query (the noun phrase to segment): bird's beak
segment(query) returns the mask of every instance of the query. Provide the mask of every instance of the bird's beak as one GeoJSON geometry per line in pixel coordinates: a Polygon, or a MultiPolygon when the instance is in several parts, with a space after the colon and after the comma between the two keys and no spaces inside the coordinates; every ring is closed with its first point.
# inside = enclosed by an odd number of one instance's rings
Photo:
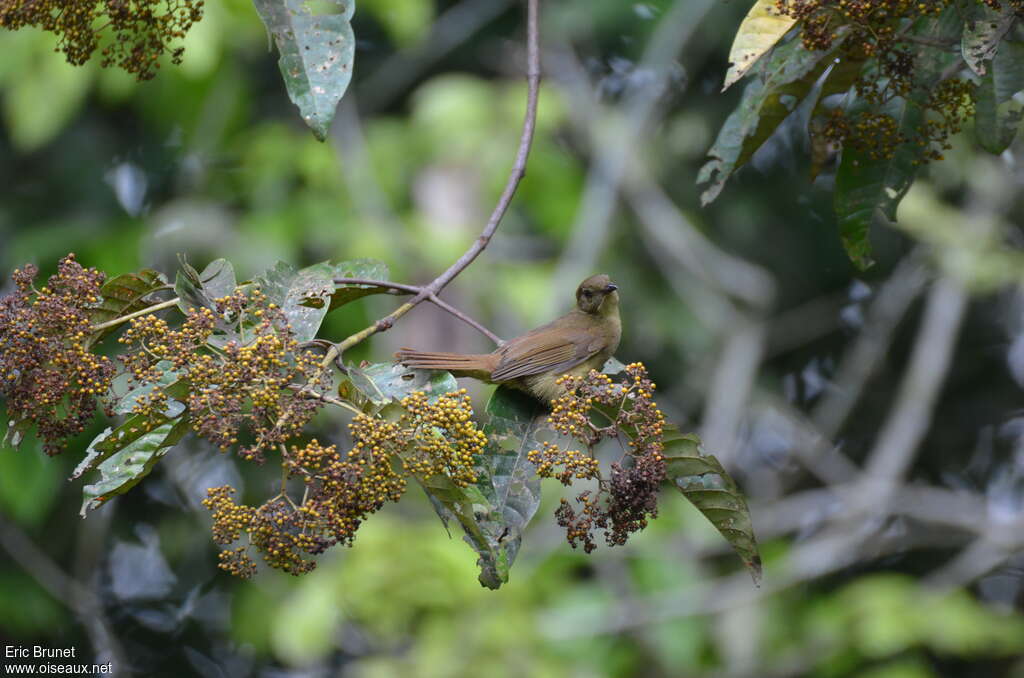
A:
{"type": "Polygon", "coordinates": [[[614,291],[618,289],[617,285],[613,283],[611,283],[606,286],[605,290],[606,294],[614,291]]]}

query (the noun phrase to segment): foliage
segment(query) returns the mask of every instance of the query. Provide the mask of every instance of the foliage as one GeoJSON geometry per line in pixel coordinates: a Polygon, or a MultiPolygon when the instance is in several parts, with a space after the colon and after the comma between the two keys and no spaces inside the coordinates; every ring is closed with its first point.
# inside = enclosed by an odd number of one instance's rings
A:
{"type": "Polygon", "coordinates": [[[194,23],[203,17],[204,0],[140,0],[129,2],[86,0],[45,1],[27,0],[5,0],[0,6],[0,28],[15,30],[32,25],[57,35],[57,47],[73,65],[81,65],[87,62],[101,45],[101,66],[120,68],[142,80],[153,78],[160,65],[159,58],[170,51],[172,64],[182,63],[184,47],[171,48],[172,43],[183,39],[194,23]]]}
{"type": "Polygon", "coordinates": [[[812,179],[828,155],[842,152],[835,178],[835,208],[844,247],[857,267],[866,268],[872,263],[869,229],[878,214],[894,222],[897,207],[923,163],[939,161],[967,120],[974,118],[979,141],[985,149],[998,154],[1011,143],[1020,121],[1019,106],[1010,101],[1024,86],[1017,76],[1017,24],[1024,7],[1015,1],[970,0],[962,6],[952,0],[924,3],[907,0],[862,0],[837,4],[818,0],[778,0],[773,3],[757,2],[737,33],[727,85],[749,71],[757,59],[761,62],[759,77],[745,89],[741,103],[724,124],[697,181],[709,184],[702,197],[705,204],[715,199],[730,175],[747,162],[781,124],[799,110],[814,154],[812,179]],[[799,27],[798,35],[783,41],[787,20],[799,27]]]}
{"type": "MultiPolygon", "coordinates": [[[[82,268],[70,254],[44,289],[32,290],[33,267],[14,273],[17,290],[1,301],[0,340],[7,349],[0,374],[19,435],[34,424],[52,454],[69,435],[83,431],[101,398],[109,415],[127,415],[127,421],[96,436],[72,477],[99,470],[100,480],[85,487],[82,515],[138,484],[191,431],[223,453],[234,449],[242,459],[259,463],[279,452],[281,491],[256,507],[234,501],[232,486],[210,487],[204,503],[213,514],[213,539],[222,546],[220,567],[245,579],[256,573],[253,549],[270,566],[295,575],[312,571],[315,557],[336,544],[351,545],[362,522],[386,503],[400,500],[411,478],[424,488],[445,524],[456,519],[479,558],[481,584],[495,589],[508,580],[525,529],[540,502],[540,477],[551,477],[554,464],[564,465],[563,483],[572,475],[600,480],[598,493],[578,496],[585,508],[578,518],[565,502],[556,514],[574,548],[581,541],[589,554],[595,547],[590,530],[604,528],[608,545],[622,544],[657,514],[657,494],[667,475],[662,414],[650,398],[654,387],[641,364],[627,366],[625,385],[594,371],[585,381],[564,377],[566,395],[557,400],[549,420],[554,429],[592,446],[602,437],[629,436],[630,456],[613,464],[609,480],[602,479],[595,458],[545,443],[544,452],[533,450],[543,410],[542,404],[499,388],[487,407],[488,423],[478,428],[469,397],[448,374],[426,375],[390,364],[349,367],[335,399],[332,356],[320,359],[314,339],[330,306],[344,307],[332,280],[334,271],[385,270],[376,262],[321,264],[297,271],[282,263],[240,285],[229,262],[218,258],[200,273],[183,261],[176,283],[177,299],[141,306],[150,295],[167,287],[152,270],[121,276],[104,285],[102,272],[82,268]],[[304,436],[306,426],[325,403],[356,414],[349,425],[353,445],[347,453],[304,436]],[[113,361],[89,351],[94,338],[119,325],[128,326],[116,340],[124,348],[117,377],[113,361]],[[611,422],[597,429],[589,420],[591,403],[603,406],[611,422]],[[183,317],[177,328],[158,313],[174,305],[183,317]],[[289,479],[301,479],[302,498],[291,498],[289,479]]],[[[750,563],[757,556],[745,503],[721,467],[710,458],[747,530],[721,532],[750,563]]],[[[721,529],[719,514],[708,513],[689,482],[678,486],[721,529]]]]}

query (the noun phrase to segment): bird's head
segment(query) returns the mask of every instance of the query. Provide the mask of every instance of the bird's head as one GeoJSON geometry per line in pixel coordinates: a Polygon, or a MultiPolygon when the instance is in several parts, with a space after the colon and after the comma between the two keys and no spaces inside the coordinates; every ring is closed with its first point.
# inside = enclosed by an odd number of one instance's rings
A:
{"type": "Polygon", "coordinates": [[[592,314],[596,314],[611,311],[613,306],[617,307],[618,297],[617,290],[618,286],[611,281],[607,274],[597,274],[586,279],[577,287],[576,296],[577,306],[581,311],[592,314]]]}

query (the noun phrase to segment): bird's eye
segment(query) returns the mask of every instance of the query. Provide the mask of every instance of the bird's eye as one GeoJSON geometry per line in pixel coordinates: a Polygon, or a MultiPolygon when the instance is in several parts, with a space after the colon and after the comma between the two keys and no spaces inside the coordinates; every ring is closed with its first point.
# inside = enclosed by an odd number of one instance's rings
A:
{"type": "Polygon", "coordinates": [[[582,294],[586,297],[590,297],[592,293],[590,290],[583,290],[582,294]]]}

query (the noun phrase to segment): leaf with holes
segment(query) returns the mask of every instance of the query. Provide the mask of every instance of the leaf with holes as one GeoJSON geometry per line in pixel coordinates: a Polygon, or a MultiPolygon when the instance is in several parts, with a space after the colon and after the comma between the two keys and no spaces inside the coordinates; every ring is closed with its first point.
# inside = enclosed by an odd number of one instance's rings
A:
{"type": "MultiPolygon", "coordinates": [[[[185,402],[188,398],[189,384],[185,379],[177,379],[165,385],[164,390],[168,397],[167,406],[163,412],[148,415],[136,414],[131,416],[117,428],[112,429],[108,428],[91,442],[86,455],[73,472],[71,478],[77,478],[98,467],[112,456],[139,444],[139,440],[160,429],[169,421],[182,418],[187,419],[183,414],[186,409],[185,402]]],[[[165,381],[173,377],[168,371],[164,376],[165,381]]],[[[184,435],[185,430],[181,430],[179,434],[184,435]]]]}
{"type": "Polygon", "coordinates": [[[351,81],[355,43],[351,22],[355,7],[355,0],[254,0],[258,14],[272,36],[280,54],[279,66],[290,98],[299,109],[303,119],[319,141],[325,139],[337,105],[351,81]]]}
{"type": "MultiPolygon", "coordinates": [[[[323,262],[303,270],[315,270],[324,274],[331,280],[338,278],[353,278],[385,281],[390,277],[387,265],[377,260],[371,259],[357,259],[338,263],[323,262]]],[[[372,286],[351,284],[335,285],[327,310],[332,311],[346,304],[366,296],[376,294],[388,293],[388,289],[372,286]]],[[[324,306],[323,298],[312,297],[304,300],[302,304],[316,308],[324,306]]]]}
{"type": "Polygon", "coordinates": [[[253,282],[267,298],[268,303],[276,304],[286,316],[297,341],[306,342],[315,337],[327,312],[326,301],[332,293],[334,286],[330,276],[319,267],[314,266],[299,270],[284,262],[278,262],[275,266],[255,278],[253,282]],[[321,302],[319,308],[303,303],[309,299],[317,299],[321,302]]]}
{"type": "Polygon", "coordinates": [[[494,590],[508,580],[508,569],[514,561],[526,526],[535,514],[540,502],[540,480],[527,456],[530,451],[541,447],[536,438],[538,430],[545,425],[546,410],[533,398],[512,389],[498,386],[486,406],[488,418],[483,428],[489,442],[475,465],[478,478],[476,486],[486,500],[490,510],[482,514],[479,523],[487,544],[479,544],[475,537],[469,541],[480,556],[480,583],[494,590]]]}
{"type": "Polygon", "coordinates": [[[667,476],[690,502],[705,516],[733,548],[747,566],[755,583],[759,585],[762,575],[762,565],[746,500],[734,482],[714,456],[704,454],[698,437],[693,434],[682,434],[674,427],[667,427],[663,435],[664,455],[667,467],[667,476]]]}
{"type": "Polygon", "coordinates": [[[1012,27],[1017,17],[1013,8],[1008,6],[995,10],[981,3],[972,3],[965,8],[969,13],[967,19],[963,24],[963,31],[961,39],[961,52],[965,63],[977,76],[985,76],[989,70],[986,62],[993,60],[997,54],[1001,43],[1012,27]]]}
{"type": "Polygon", "coordinates": [[[778,11],[777,0],[756,0],[737,30],[729,55],[729,66],[722,90],[723,92],[744,76],[749,69],[783,37],[794,25],[795,19],[778,11]]]}
{"type": "MultiPolygon", "coordinates": [[[[106,457],[94,467],[99,470],[101,477],[96,483],[85,486],[83,490],[83,502],[80,514],[84,518],[88,511],[97,508],[115,496],[125,493],[149,474],[155,465],[189,430],[188,414],[182,413],[176,417],[169,419],[135,439],[116,453],[106,457]]],[[[105,440],[104,436],[113,435],[109,429],[94,441],[94,445],[100,444],[105,440]]],[[[90,446],[90,455],[94,447],[90,446]]]]}

